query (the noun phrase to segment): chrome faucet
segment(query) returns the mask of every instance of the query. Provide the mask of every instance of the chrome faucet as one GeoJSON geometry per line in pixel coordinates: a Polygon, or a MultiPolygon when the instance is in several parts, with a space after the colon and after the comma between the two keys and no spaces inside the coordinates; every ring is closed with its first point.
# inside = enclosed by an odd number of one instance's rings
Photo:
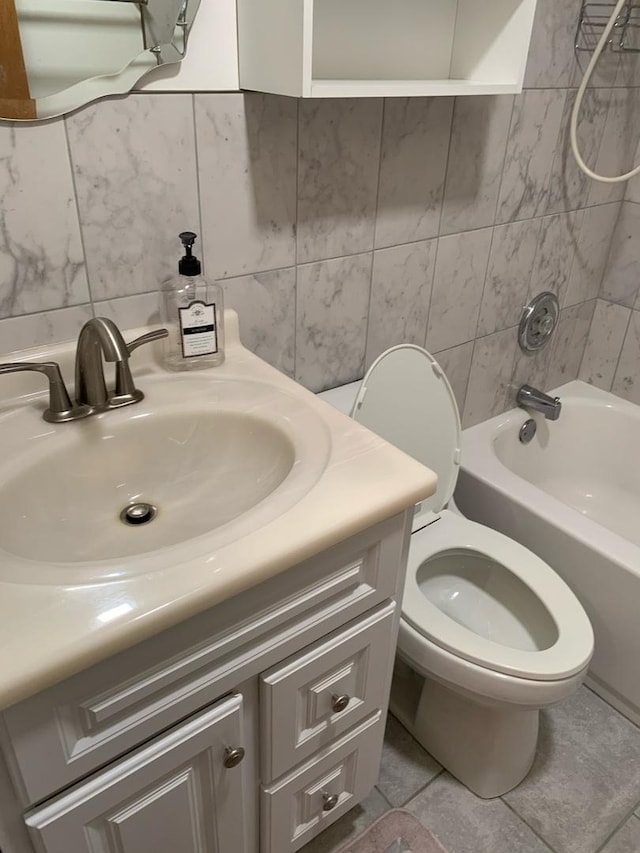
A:
{"type": "Polygon", "coordinates": [[[49,405],[43,414],[44,420],[55,423],[74,421],[106,410],[136,403],[143,399],[144,395],[135,385],[129,365],[129,356],[139,346],[168,336],[167,329],[160,329],[143,335],[128,344],[124,340],[120,331],[114,322],[107,318],[93,318],[85,323],[80,332],[77,345],[75,364],[75,405],[71,401],[58,365],[54,362],[40,363],[23,362],[0,364],[0,374],[21,371],[36,371],[48,376],[50,396],[49,405]],[[103,361],[115,362],[115,375],[114,390],[109,392],[105,383],[103,361]]]}
{"type": "MultiPolygon", "coordinates": [[[[110,404],[104,374],[103,361],[115,362],[118,368],[126,370],[130,379],[129,353],[121,332],[113,321],[107,318],[99,317],[87,321],[82,328],[78,338],[75,363],[75,391],[77,404],[90,406],[93,410],[105,410],[110,404]]],[[[133,388],[134,393],[128,402],[132,403],[142,399],[142,393],[133,388]]]]}
{"type": "Polygon", "coordinates": [[[561,402],[559,397],[554,398],[526,384],[518,389],[516,397],[517,405],[529,409],[542,413],[546,419],[555,420],[559,418],[561,411],[561,402]]]}

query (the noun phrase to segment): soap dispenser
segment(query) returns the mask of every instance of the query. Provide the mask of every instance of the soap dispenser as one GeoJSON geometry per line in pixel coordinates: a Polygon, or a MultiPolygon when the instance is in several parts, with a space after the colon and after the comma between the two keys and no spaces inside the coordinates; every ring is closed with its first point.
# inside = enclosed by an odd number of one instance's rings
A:
{"type": "Polygon", "coordinates": [[[201,263],[193,253],[193,246],[197,236],[194,232],[184,231],[179,236],[185,252],[178,265],[178,274],[164,283],[162,292],[163,322],[170,334],[165,340],[164,363],[168,370],[178,371],[207,368],[219,365],[224,361],[223,292],[218,284],[207,281],[201,274],[201,263]]]}

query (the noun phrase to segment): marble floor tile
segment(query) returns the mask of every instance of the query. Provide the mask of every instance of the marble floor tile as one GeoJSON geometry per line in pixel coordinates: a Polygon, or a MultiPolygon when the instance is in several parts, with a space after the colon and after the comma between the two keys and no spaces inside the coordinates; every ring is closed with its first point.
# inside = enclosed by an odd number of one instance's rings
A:
{"type": "Polygon", "coordinates": [[[504,796],[504,800],[557,853],[595,853],[640,800],[640,731],[587,688],[582,686],[573,697],[542,713],[537,755],[531,772],[518,787],[504,796]]]}
{"type": "Polygon", "coordinates": [[[360,833],[382,815],[390,809],[389,804],[376,788],[358,805],[353,808],[329,827],[300,849],[300,853],[336,853],[346,844],[360,833]]]}
{"type": "Polygon", "coordinates": [[[442,768],[390,713],[387,720],[380,772],[377,787],[392,806],[402,806],[421,789],[435,778],[442,768]]]}
{"type": "Polygon", "coordinates": [[[480,799],[447,773],[442,773],[423,791],[407,804],[406,809],[417,817],[436,837],[449,853],[549,853],[549,848],[500,798],[488,800],[480,799]]]}
{"type": "Polygon", "coordinates": [[[640,819],[633,816],[619,829],[618,829],[601,849],[598,853],[638,853],[640,850],[640,819]]]}

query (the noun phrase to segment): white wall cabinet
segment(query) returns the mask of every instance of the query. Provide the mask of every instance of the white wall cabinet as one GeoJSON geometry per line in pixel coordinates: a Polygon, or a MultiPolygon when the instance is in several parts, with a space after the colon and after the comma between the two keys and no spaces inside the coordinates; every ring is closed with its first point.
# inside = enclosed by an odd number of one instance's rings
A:
{"type": "Polygon", "coordinates": [[[301,97],[337,97],[494,94],[521,91],[537,0],[350,0],[237,0],[240,86],[244,89],[301,97]]]}
{"type": "Polygon", "coordinates": [[[181,63],[161,66],[145,75],[135,88],[144,91],[235,91],[239,90],[236,8],[235,0],[201,0],[189,39],[186,57],[181,63]]]}
{"type": "Polygon", "coordinates": [[[292,853],[369,793],[377,778],[391,678],[412,513],[410,509],[359,534],[252,589],[5,710],[0,716],[0,811],[0,849],[8,853],[292,853]],[[245,751],[237,766],[225,766],[229,750],[240,747],[245,751]]]}

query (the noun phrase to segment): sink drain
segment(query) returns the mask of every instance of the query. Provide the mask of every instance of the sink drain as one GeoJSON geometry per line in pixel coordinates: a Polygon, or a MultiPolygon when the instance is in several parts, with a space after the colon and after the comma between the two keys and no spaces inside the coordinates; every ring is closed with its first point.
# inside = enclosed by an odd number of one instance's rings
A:
{"type": "Polygon", "coordinates": [[[127,505],[120,513],[120,520],[127,525],[140,525],[145,524],[153,520],[157,513],[157,508],[151,504],[143,502],[127,505]]]}

